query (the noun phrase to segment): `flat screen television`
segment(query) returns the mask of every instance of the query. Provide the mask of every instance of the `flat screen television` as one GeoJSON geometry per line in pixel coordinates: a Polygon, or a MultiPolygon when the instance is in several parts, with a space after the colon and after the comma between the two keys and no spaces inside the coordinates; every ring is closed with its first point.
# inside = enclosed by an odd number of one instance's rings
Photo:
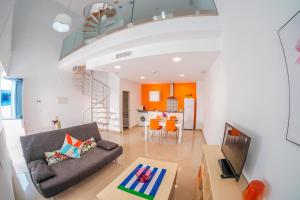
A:
{"type": "Polygon", "coordinates": [[[221,150],[224,155],[225,159],[218,160],[223,174],[220,176],[223,178],[235,178],[237,182],[238,181],[241,175],[246,159],[248,151],[250,144],[251,138],[242,132],[230,125],[230,124],[226,123],[225,126],[224,136],[221,150]]]}

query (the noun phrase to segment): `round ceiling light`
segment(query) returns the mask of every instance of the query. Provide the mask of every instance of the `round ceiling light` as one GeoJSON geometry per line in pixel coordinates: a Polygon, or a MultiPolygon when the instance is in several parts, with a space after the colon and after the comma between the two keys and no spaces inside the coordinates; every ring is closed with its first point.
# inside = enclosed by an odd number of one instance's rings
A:
{"type": "Polygon", "coordinates": [[[140,79],[143,80],[146,78],[143,76],[141,76],[140,79]]]}
{"type": "Polygon", "coordinates": [[[178,75],[181,77],[182,77],[186,76],[183,74],[178,75]]]}
{"type": "Polygon", "coordinates": [[[58,14],[57,14],[52,25],[53,29],[59,32],[68,32],[70,30],[71,22],[72,24],[72,19],[69,15],[62,13],[58,14]]]}
{"type": "Polygon", "coordinates": [[[117,65],[113,68],[118,69],[122,68],[120,67],[122,66],[117,65]]]}
{"type": "Polygon", "coordinates": [[[174,57],[173,60],[175,62],[180,62],[182,59],[179,57],[174,57]]]}

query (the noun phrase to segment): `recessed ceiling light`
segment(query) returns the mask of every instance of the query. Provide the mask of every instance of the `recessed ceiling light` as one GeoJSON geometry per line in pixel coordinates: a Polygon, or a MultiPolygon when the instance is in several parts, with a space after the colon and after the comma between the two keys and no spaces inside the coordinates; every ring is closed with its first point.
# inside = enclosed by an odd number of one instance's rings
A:
{"type": "Polygon", "coordinates": [[[122,67],[118,65],[113,68],[117,69],[120,69],[122,67]]]}
{"type": "Polygon", "coordinates": [[[182,77],[186,76],[183,74],[178,75],[181,77],[182,77]]]}
{"type": "Polygon", "coordinates": [[[143,80],[146,78],[143,76],[141,76],[140,79],[143,80]]]}
{"type": "Polygon", "coordinates": [[[179,57],[174,57],[173,60],[175,62],[180,62],[182,59],[179,57]]]}

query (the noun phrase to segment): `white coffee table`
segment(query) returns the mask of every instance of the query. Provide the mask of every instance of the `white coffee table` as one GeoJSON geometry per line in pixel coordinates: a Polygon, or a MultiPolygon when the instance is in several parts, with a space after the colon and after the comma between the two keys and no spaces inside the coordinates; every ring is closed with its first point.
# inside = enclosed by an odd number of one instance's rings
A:
{"type": "Polygon", "coordinates": [[[176,182],[176,178],[178,165],[175,163],[166,162],[139,157],[134,163],[133,163],[121,174],[105,188],[101,192],[96,195],[99,200],[141,200],[141,199],[145,200],[146,199],[129,193],[122,190],[118,189],[118,187],[136,167],[140,164],[144,164],[149,165],[152,167],[163,168],[167,170],[164,177],[155,196],[154,200],[165,200],[173,198],[174,187],[176,182]]]}

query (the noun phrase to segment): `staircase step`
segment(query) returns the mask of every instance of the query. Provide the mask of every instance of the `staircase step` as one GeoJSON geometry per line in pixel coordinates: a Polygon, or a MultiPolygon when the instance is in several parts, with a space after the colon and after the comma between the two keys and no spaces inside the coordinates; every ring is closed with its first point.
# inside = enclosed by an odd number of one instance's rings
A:
{"type": "Polygon", "coordinates": [[[97,32],[87,32],[83,35],[85,35],[85,37],[95,37],[99,35],[99,33],[97,32]]]}
{"type": "Polygon", "coordinates": [[[92,109],[107,109],[105,110],[109,109],[109,106],[103,105],[92,105],[92,109]]]}
{"type": "Polygon", "coordinates": [[[95,23],[99,24],[100,22],[100,20],[99,15],[96,15],[92,14],[91,17],[94,21],[95,23]]]}
{"type": "Polygon", "coordinates": [[[92,108],[104,108],[108,109],[109,107],[110,106],[98,104],[92,104],[92,108]]]}
{"type": "Polygon", "coordinates": [[[89,20],[87,22],[86,20],[85,26],[87,26],[97,28],[99,27],[99,24],[96,23],[89,20]]]}
{"type": "Polygon", "coordinates": [[[104,120],[112,120],[113,121],[112,117],[108,116],[97,116],[93,115],[94,120],[95,119],[104,120]]]}
{"type": "Polygon", "coordinates": [[[110,116],[107,111],[92,111],[93,114],[104,115],[110,116]]]}
{"type": "Polygon", "coordinates": [[[98,35],[98,30],[94,28],[92,29],[93,28],[89,29],[85,29],[81,31],[86,34],[91,33],[97,33],[98,35]]]}
{"type": "Polygon", "coordinates": [[[98,124],[103,125],[101,126],[105,125],[109,125],[109,123],[107,123],[95,122],[98,124]]]}

